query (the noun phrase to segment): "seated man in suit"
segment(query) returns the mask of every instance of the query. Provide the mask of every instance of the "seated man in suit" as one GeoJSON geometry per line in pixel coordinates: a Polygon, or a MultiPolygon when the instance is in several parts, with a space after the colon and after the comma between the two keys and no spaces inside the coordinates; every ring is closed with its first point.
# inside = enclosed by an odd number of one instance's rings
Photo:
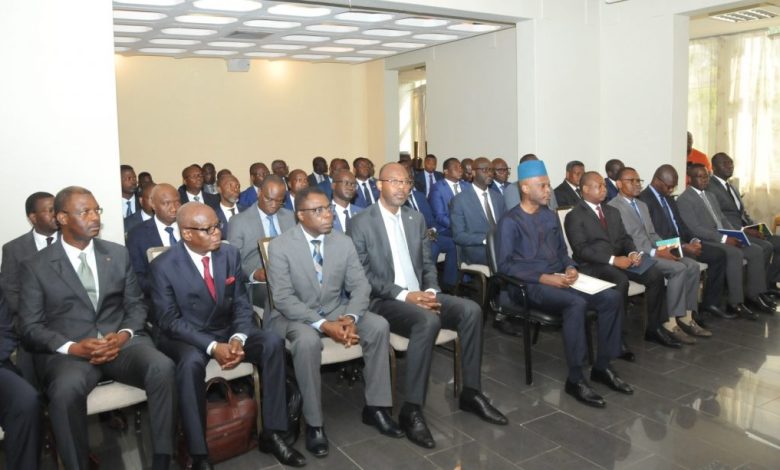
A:
{"type": "Polygon", "coordinates": [[[5,301],[2,290],[0,288],[0,425],[3,429],[6,469],[16,469],[35,470],[39,468],[41,432],[41,412],[38,391],[21,376],[11,360],[11,356],[17,345],[17,336],[14,326],[14,318],[5,301]]]}
{"type": "MultiPolygon", "coordinates": [[[[656,266],[651,266],[640,274],[629,269],[638,266],[642,263],[642,254],[638,252],[631,238],[626,232],[619,211],[613,207],[602,203],[606,196],[606,185],[603,178],[596,172],[591,171],[584,174],[581,180],[581,190],[583,198],[565,217],[565,230],[573,252],[573,256],[583,273],[614,283],[624,299],[624,305],[627,305],[629,278],[646,286],[647,321],[645,333],[645,340],[654,342],[670,348],[681,348],[680,342],[670,336],[662,325],[668,321],[664,299],[666,298],[663,273],[656,266]]],[[[634,361],[634,355],[623,341],[620,358],[630,361],[634,361]]]]}
{"type": "MultiPolygon", "coordinates": [[[[603,383],[612,389],[625,394],[633,394],[633,388],[621,380],[609,363],[621,353],[621,325],[623,298],[616,290],[608,289],[592,295],[570,288],[578,278],[577,265],[569,258],[560,222],[556,214],[547,208],[551,191],[545,165],[540,161],[528,161],[518,166],[518,180],[522,194],[522,203],[513,208],[499,221],[496,231],[496,257],[499,271],[512,276],[526,283],[529,306],[547,311],[560,312],[563,319],[563,340],[568,370],[565,391],[588,406],[605,407],[605,401],[586,381],[582,369],[587,350],[585,335],[587,308],[594,308],[598,314],[598,356],[591,373],[591,380],[603,383]]],[[[522,302],[522,293],[513,288],[508,292],[514,301],[522,302]]]]}
{"type": "Polygon", "coordinates": [[[289,174],[289,169],[287,164],[283,159],[277,159],[272,161],[271,168],[272,173],[282,179],[286,186],[289,184],[288,176],[289,174]]]}
{"type": "Polygon", "coordinates": [[[288,182],[289,190],[285,197],[285,202],[284,207],[290,211],[294,212],[295,197],[299,191],[309,186],[309,184],[306,173],[300,169],[296,169],[289,173],[288,182]]]}
{"type": "Polygon", "coordinates": [[[342,232],[346,232],[346,227],[351,218],[362,210],[362,208],[351,203],[355,196],[357,183],[353,174],[348,169],[344,169],[332,174],[332,196],[331,207],[333,214],[333,229],[342,232]]]}
{"type": "Polygon", "coordinates": [[[240,184],[237,178],[231,174],[224,174],[217,180],[218,192],[220,199],[220,211],[215,212],[222,223],[222,239],[226,241],[229,231],[229,223],[232,217],[247,208],[241,204],[239,200],[240,194],[240,184]]]}
{"type": "Polygon", "coordinates": [[[462,174],[462,181],[469,183],[473,181],[474,174],[473,169],[473,158],[465,158],[461,160],[462,174]]]}
{"type": "Polygon", "coordinates": [[[202,169],[204,180],[203,192],[210,194],[218,195],[218,188],[216,182],[217,175],[216,174],[216,170],[214,164],[210,162],[202,164],[202,169]]]}
{"type": "Polygon", "coordinates": [[[764,252],[758,245],[742,246],[738,240],[719,233],[718,228],[735,229],[723,215],[716,198],[706,190],[710,177],[705,167],[699,164],[691,164],[686,171],[691,185],[678,197],[677,202],[682,219],[690,229],[693,235],[705,242],[720,244],[725,250],[731,266],[740,266],[740,269],[727,270],[726,277],[729,293],[729,303],[726,311],[752,320],[758,319],[753,309],[771,314],[775,309],[769,307],[769,299],[762,299],[761,295],[766,289],[766,276],[764,252]],[[743,291],[742,258],[747,261],[746,269],[747,281],[743,291]]]}
{"type": "Polygon", "coordinates": [[[238,201],[241,206],[246,207],[251,207],[256,203],[260,189],[265,178],[270,173],[267,167],[264,163],[256,162],[251,165],[249,170],[251,185],[241,193],[238,201]]]}
{"type": "Polygon", "coordinates": [[[328,439],[324,431],[321,398],[321,336],[325,335],[347,347],[360,343],[363,351],[366,404],[363,409],[362,418],[365,424],[374,425],[381,433],[394,437],[402,437],[403,433],[391,419],[392,402],[388,356],[389,328],[384,318],[368,311],[370,288],[351,240],[341,232],[332,230],[333,218],[329,202],[320,188],[310,188],[300,191],[297,215],[300,225],[273,239],[268,249],[269,255],[268,278],[273,291],[274,309],[266,319],[265,327],[290,340],[295,373],[303,395],[303,414],[307,423],[306,436],[306,449],[317,457],[325,457],[329,451],[328,439]]]}
{"type": "Polygon", "coordinates": [[[331,179],[327,172],[328,168],[328,164],[326,160],[322,156],[318,156],[313,159],[312,164],[312,173],[308,175],[309,186],[315,186],[322,182],[330,183],[331,179]]]}
{"type": "Polygon", "coordinates": [[[369,206],[376,202],[379,196],[379,192],[375,180],[371,177],[372,167],[371,161],[363,157],[357,157],[353,163],[354,172],[357,182],[357,190],[355,199],[352,203],[358,206],[364,208],[369,206]]]}
{"type": "Polygon", "coordinates": [[[434,154],[429,154],[424,158],[423,165],[423,170],[416,173],[414,177],[415,184],[415,188],[422,193],[428,198],[436,182],[440,180],[444,177],[442,173],[436,170],[437,164],[437,158],[434,154]]]}
{"type": "MultiPolygon", "coordinates": [[[[734,168],[734,161],[726,153],[717,153],[712,158],[713,173],[706,190],[716,198],[724,216],[733,227],[740,228],[756,224],[747,212],[744,204],[739,194],[738,188],[734,188],[728,180],[733,176],[734,168]]],[[[780,237],[771,235],[766,236],[755,229],[744,229],[751,243],[759,246],[763,249],[767,267],[767,293],[777,297],[780,293],[776,288],[776,283],[780,281],[780,237]]]]}
{"type": "Polygon", "coordinates": [[[143,187],[147,185],[147,184],[154,183],[152,176],[149,172],[145,171],[142,172],[137,175],[138,185],[138,186],[142,188],[143,187]]]}
{"type": "Polygon", "coordinates": [[[122,213],[125,218],[133,215],[136,211],[140,210],[140,206],[137,195],[138,185],[136,174],[132,166],[122,164],[124,165],[120,165],[120,174],[122,198],[122,213]]]}
{"type": "Polygon", "coordinates": [[[156,186],[150,195],[155,214],[153,218],[139,225],[130,232],[127,237],[127,247],[132,265],[140,287],[145,296],[149,298],[151,291],[151,280],[149,274],[149,264],[147,256],[147,250],[152,247],[169,247],[175,245],[180,239],[179,227],[176,221],[176,214],[181,204],[179,195],[174,187],[164,182],[156,186]]]}
{"type": "Polygon", "coordinates": [[[179,188],[180,200],[182,204],[189,202],[201,202],[206,204],[216,211],[219,211],[219,196],[207,193],[202,190],[204,183],[203,171],[199,165],[194,164],[187,167],[182,171],[183,185],[179,188]]]}
{"type": "Polygon", "coordinates": [[[712,333],[698,325],[692,317],[694,311],[698,310],[698,298],[700,271],[698,263],[691,258],[681,257],[668,248],[657,248],[657,242],[663,240],[656,232],[646,204],[638,199],[643,182],[634,168],[626,167],[618,173],[617,183],[620,193],[607,204],[619,210],[624,227],[638,250],[655,261],[655,266],[663,273],[666,280],[666,301],[669,318],[663,325],[669,335],[684,344],[694,344],[696,340],[690,336],[710,337],[712,333]]]}
{"type": "Polygon", "coordinates": [[[460,409],[474,413],[485,421],[496,424],[507,424],[507,418],[491,405],[487,397],[481,393],[480,365],[482,353],[482,309],[473,301],[440,293],[435,265],[430,256],[430,247],[423,218],[417,213],[404,206],[413,182],[405,168],[397,163],[388,163],[380,170],[379,179],[381,195],[379,203],[358,214],[347,228],[371,286],[371,310],[384,317],[389,323],[392,332],[409,338],[405,384],[406,401],[401,408],[399,419],[401,427],[412,442],[426,448],[433,448],[435,443],[423,416],[422,409],[425,399],[435,339],[441,328],[457,330],[461,342],[463,385],[459,401],[460,409]]]}
{"type": "Polygon", "coordinates": [[[176,362],[176,382],[179,393],[179,413],[194,469],[211,468],[208,459],[208,449],[205,438],[206,410],[205,370],[210,358],[214,358],[223,369],[231,369],[245,361],[253,362],[262,372],[262,407],[263,429],[259,448],[265,452],[270,452],[283,464],[299,467],[305,465],[305,459],[295,450],[286,445],[281,435],[288,427],[286,412],[284,342],[277,334],[259,329],[254,323],[254,314],[246,292],[246,277],[242,271],[239,251],[234,246],[221,244],[220,223],[214,211],[202,203],[187,203],[178,211],[177,222],[181,229],[182,243],[160,255],[151,265],[156,322],[161,332],[158,343],[161,350],[176,362]]]}
{"type": "Polygon", "coordinates": [[[154,211],[151,202],[151,194],[152,190],[156,185],[155,183],[151,183],[142,187],[139,192],[137,200],[141,208],[130,216],[123,218],[125,238],[129,232],[138,225],[152,218],[154,214],[154,211]]]}
{"type": "Polygon", "coordinates": [[[584,172],[584,164],[579,161],[575,160],[567,163],[566,168],[566,175],[564,181],[555,188],[554,192],[558,203],[560,207],[573,206],[577,204],[581,198],[579,186],[581,177],[584,172]]]}
{"type": "Polygon", "coordinates": [[[616,182],[617,178],[617,175],[621,169],[626,166],[618,159],[611,159],[605,163],[605,170],[607,177],[604,179],[607,189],[606,197],[604,202],[607,203],[619,193],[616,182]]]}
{"type": "Polygon", "coordinates": [[[33,354],[33,360],[49,402],[48,408],[59,456],[67,469],[88,469],[87,396],[101,380],[109,379],[146,389],[154,452],[153,469],[168,469],[173,451],[175,388],[173,362],[156,349],[144,330],[147,310],[126,250],[123,246],[96,238],[100,231],[102,210],[88,189],[72,186],[60,191],[55,198],[54,209],[61,231],[61,241],[50,246],[23,263],[21,300],[19,314],[24,343],[33,354]]]}
{"type": "Polygon", "coordinates": [[[510,186],[509,178],[511,171],[506,161],[502,158],[496,158],[492,161],[492,165],[494,172],[493,181],[490,188],[497,190],[503,198],[503,196],[506,188],[510,186]]]}
{"type": "MultiPolygon", "coordinates": [[[[510,184],[505,189],[503,194],[505,206],[508,210],[516,206],[520,203],[520,193],[518,184],[510,184]]],[[[555,211],[559,206],[554,192],[552,192],[548,206],[549,209],[555,211]]],[[[519,164],[523,163],[530,160],[539,160],[535,154],[525,154],[520,159],[519,164]]]]}
{"type": "Polygon", "coordinates": [[[329,199],[332,199],[332,179],[336,173],[342,170],[349,170],[349,163],[345,159],[341,158],[333,158],[330,163],[329,168],[330,181],[322,181],[316,185],[325,192],[329,199]]]}
{"type": "MultiPolygon", "coordinates": [[[[664,164],[657,169],[650,184],[640,193],[639,198],[647,205],[656,233],[663,239],[680,238],[684,256],[692,258],[708,265],[706,279],[702,295],[702,301],[694,317],[701,326],[706,328],[701,319],[703,313],[707,313],[723,318],[734,318],[734,314],[729,314],[720,307],[720,297],[725,285],[725,279],[728,259],[725,251],[720,245],[702,241],[694,237],[680,215],[677,204],[672,195],[678,183],[678,175],[676,170],[672,165],[664,164]]],[[[741,256],[736,260],[738,265],[733,266],[741,271],[741,256]]]]}
{"type": "MultiPolygon", "coordinates": [[[[450,202],[454,196],[467,189],[470,184],[460,181],[463,173],[460,162],[455,158],[449,158],[443,162],[444,178],[436,182],[428,198],[432,210],[438,241],[447,244],[452,244],[452,231],[450,225],[450,202]]],[[[457,281],[457,256],[447,256],[445,260],[442,284],[454,288],[457,281]]]]}
{"type": "Polygon", "coordinates": [[[239,249],[241,256],[242,267],[247,278],[252,285],[250,289],[251,297],[254,304],[264,308],[267,292],[265,286],[260,284],[266,282],[266,274],[258,248],[258,240],[267,237],[275,237],[292,227],[296,224],[293,213],[283,207],[286,190],[286,186],[282,179],[275,175],[270,175],[265,178],[256,202],[251,207],[232,218],[228,239],[229,243],[239,249]]]}

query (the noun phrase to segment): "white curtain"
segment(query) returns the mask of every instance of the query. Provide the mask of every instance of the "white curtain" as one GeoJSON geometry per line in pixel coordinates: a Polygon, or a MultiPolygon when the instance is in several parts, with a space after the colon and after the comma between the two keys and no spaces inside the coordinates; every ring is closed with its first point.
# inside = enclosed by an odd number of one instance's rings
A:
{"type": "Polygon", "coordinates": [[[780,35],[773,39],[763,31],[691,41],[689,49],[689,99],[688,126],[694,137],[694,147],[711,156],[718,152],[725,152],[735,160],[735,174],[747,208],[756,220],[768,223],[780,212],[780,142],[775,143],[780,137],[780,35]]]}

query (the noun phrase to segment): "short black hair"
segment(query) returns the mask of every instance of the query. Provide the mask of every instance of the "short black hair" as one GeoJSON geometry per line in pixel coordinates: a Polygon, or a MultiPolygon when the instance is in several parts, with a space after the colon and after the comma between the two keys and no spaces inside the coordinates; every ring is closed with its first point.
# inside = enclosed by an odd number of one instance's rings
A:
{"type": "Polygon", "coordinates": [[[573,171],[574,167],[579,166],[583,167],[584,169],[584,165],[581,161],[575,160],[568,162],[566,166],[566,171],[567,173],[573,171]]]}
{"type": "Polygon", "coordinates": [[[271,184],[278,184],[284,186],[286,189],[286,184],[282,178],[272,173],[271,172],[264,180],[261,186],[261,191],[266,185],[271,184]]]}
{"type": "Polygon", "coordinates": [[[630,167],[623,167],[617,174],[616,176],[618,180],[623,178],[622,177],[622,176],[629,171],[633,171],[636,172],[636,170],[634,168],[630,167]]]}
{"type": "Polygon", "coordinates": [[[147,176],[150,178],[151,178],[151,174],[145,170],[137,175],[138,177],[138,179],[140,179],[146,176],[147,176]]]}
{"type": "Polygon", "coordinates": [[[443,162],[443,167],[441,167],[445,170],[447,170],[451,164],[457,163],[461,163],[460,162],[457,158],[452,157],[447,159],[443,162]]]}
{"type": "Polygon", "coordinates": [[[295,202],[296,210],[300,203],[307,200],[310,195],[314,194],[323,195],[327,200],[327,195],[324,190],[317,186],[309,186],[299,191],[296,195],[295,202]]]}
{"type": "Polygon", "coordinates": [[[533,161],[538,160],[537,156],[536,155],[532,153],[529,153],[524,155],[520,158],[519,163],[522,163],[526,161],[533,160],[533,161]]]}
{"type": "Polygon", "coordinates": [[[47,192],[38,191],[33,193],[26,199],[25,204],[26,215],[28,216],[36,211],[36,207],[39,200],[50,198],[54,198],[54,195],[47,192]]]}
{"type": "Polygon", "coordinates": [[[428,154],[425,156],[425,160],[429,159],[430,158],[435,159],[433,160],[437,160],[437,157],[433,154],[428,154]]]}
{"type": "Polygon", "coordinates": [[[368,158],[364,157],[358,157],[353,160],[353,168],[357,166],[359,162],[364,161],[365,161],[369,164],[370,164],[370,160],[368,158]]]}
{"type": "Polygon", "coordinates": [[[686,171],[688,176],[693,176],[693,172],[698,169],[703,169],[707,171],[705,166],[703,164],[699,163],[692,163],[687,166],[687,170],[686,171]]]}
{"type": "Polygon", "coordinates": [[[129,165],[123,164],[121,164],[120,167],[120,173],[126,171],[134,171],[133,167],[129,165]]]}
{"type": "Polygon", "coordinates": [[[79,194],[83,194],[92,195],[92,192],[85,188],[78,186],[69,186],[62,189],[56,194],[54,202],[54,210],[55,214],[63,212],[65,205],[70,198],[74,195],[79,194]]]}
{"type": "Polygon", "coordinates": [[[598,176],[599,177],[601,176],[598,172],[594,171],[586,171],[582,176],[580,180],[580,184],[579,187],[581,191],[585,185],[589,180],[598,176]]]}
{"type": "Polygon", "coordinates": [[[185,178],[186,176],[187,171],[192,168],[196,168],[202,171],[202,167],[198,164],[194,163],[186,167],[182,170],[182,177],[185,178]]]}
{"type": "Polygon", "coordinates": [[[611,159],[606,162],[605,167],[605,172],[609,173],[611,168],[615,165],[625,166],[621,160],[617,159],[611,159]]]}
{"type": "Polygon", "coordinates": [[[718,152],[711,157],[711,163],[714,165],[718,165],[721,160],[730,159],[732,159],[726,153],[722,152],[718,152]]]}

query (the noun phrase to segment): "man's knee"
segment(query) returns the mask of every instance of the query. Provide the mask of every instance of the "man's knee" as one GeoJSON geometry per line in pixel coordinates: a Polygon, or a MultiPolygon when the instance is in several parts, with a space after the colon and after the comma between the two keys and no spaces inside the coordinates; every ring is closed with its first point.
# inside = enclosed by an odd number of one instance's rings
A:
{"type": "Polygon", "coordinates": [[[312,356],[321,354],[322,347],[322,340],[315,330],[311,327],[311,331],[303,330],[291,341],[291,349],[293,356],[304,354],[302,355],[312,356]]]}

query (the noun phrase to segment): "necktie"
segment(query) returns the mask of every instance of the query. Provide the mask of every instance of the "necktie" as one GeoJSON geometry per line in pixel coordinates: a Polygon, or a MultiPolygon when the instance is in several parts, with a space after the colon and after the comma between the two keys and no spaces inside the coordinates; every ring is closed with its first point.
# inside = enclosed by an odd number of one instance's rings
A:
{"type": "Polygon", "coordinates": [[[368,205],[372,204],[372,200],[368,186],[368,185],[367,181],[362,184],[363,188],[363,192],[366,203],[368,205]]]}
{"type": "Polygon", "coordinates": [[[233,208],[230,208],[231,217],[235,215],[236,215],[235,209],[236,211],[235,207],[231,207],[233,208]]]}
{"type": "Polygon", "coordinates": [[[607,229],[607,225],[605,217],[601,208],[600,205],[597,205],[596,208],[597,213],[600,223],[604,229],[607,229]]]}
{"type": "Polygon", "coordinates": [[[82,252],[79,255],[80,264],[77,271],[77,275],[81,283],[85,289],[94,309],[97,310],[97,295],[94,275],[91,269],[87,263],[86,253],[82,252]]]}
{"type": "Polygon", "coordinates": [[[453,184],[453,190],[455,195],[459,194],[460,190],[459,184],[457,182],[453,184]]]}
{"type": "Polygon", "coordinates": [[[200,197],[198,196],[194,196],[193,198],[196,202],[200,202],[200,197]]]}
{"type": "Polygon", "coordinates": [[[491,209],[490,206],[488,198],[489,197],[488,192],[489,191],[484,191],[483,194],[484,202],[484,206],[487,217],[488,222],[491,227],[494,227],[496,223],[491,209]]]}
{"type": "Polygon", "coordinates": [[[126,203],[127,207],[125,216],[128,217],[132,215],[133,213],[131,207],[131,201],[128,200],[126,203]]]}
{"type": "Polygon", "coordinates": [[[735,204],[740,211],[741,209],[741,203],[734,190],[732,186],[727,182],[726,183],[726,188],[732,198],[735,202],[735,204]]]}
{"type": "Polygon", "coordinates": [[[395,221],[396,243],[398,246],[394,247],[397,251],[402,270],[406,283],[407,291],[415,292],[420,290],[419,282],[415,273],[408,246],[403,230],[401,226],[402,220],[400,216],[401,212],[400,212],[392,219],[395,221]]]}
{"type": "Polygon", "coordinates": [[[644,224],[643,219],[640,212],[637,204],[635,199],[632,199],[630,204],[631,204],[637,215],[640,221],[640,223],[644,224]]]}
{"type": "Polygon", "coordinates": [[[701,191],[699,194],[703,200],[706,207],[714,222],[716,226],[720,226],[720,222],[713,209],[704,191],[701,191]]]}
{"type": "Polygon", "coordinates": [[[214,281],[209,269],[210,259],[208,256],[204,256],[201,260],[203,264],[204,272],[204,280],[207,288],[213,300],[216,301],[217,297],[216,293],[216,289],[214,281]]]}
{"type": "Polygon", "coordinates": [[[432,189],[435,183],[433,173],[429,173],[429,185],[426,192],[426,197],[429,196],[430,192],[432,189]]]}
{"type": "Polygon", "coordinates": [[[279,234],[275,226],[272,216],[267,216],[267,218],[269,225],[269,235],[272,239],[273,238],[277,237],[279,234]]]}
{"type": "Polygon", "coordinates": [[[345,221],[349,221],[350,220],[350,216],[349,211],[348,209],[344,209],[343,212],[345,217],[345,221]]]}
{"type": "Polygon", "coordinates": [[[311,240],[313,247],[312,253],[316,275],[318,280],[320,284],[322,284],[323,278],[323,258],[320,250],[321,242],[320,240],[311,240]]]}
{"type": "Polygon", "coordinates": [[[668,218],[671,222],[674,228],[676,236],[677,235],[679,235],[679,230],[675,221],[674,216],[667,202],[665,197],[661,196],[660,199],[662,207],[663,207],[668,218]]]}
{"type": "Polygon", "coordinates": [[[582,196],[580,188],[577,188],[575,191],[577,195],[581,200],[582,198],[582,196]]]}
{"type": "Polygon", "coordinates": [[[169,246],[174,246],[177,242],[177,241],[174,235],[174,231],[173,227],[165,227],[166,228],[164,230],[168,233],[169,237],[169,246]]]}
{"type": "Polygon", "coordinates": [[[50,237],[46,237],[46,242],[47,246],[50,246],[53,242],[54,237],[52,236],[48,236],[50,237]]]}

